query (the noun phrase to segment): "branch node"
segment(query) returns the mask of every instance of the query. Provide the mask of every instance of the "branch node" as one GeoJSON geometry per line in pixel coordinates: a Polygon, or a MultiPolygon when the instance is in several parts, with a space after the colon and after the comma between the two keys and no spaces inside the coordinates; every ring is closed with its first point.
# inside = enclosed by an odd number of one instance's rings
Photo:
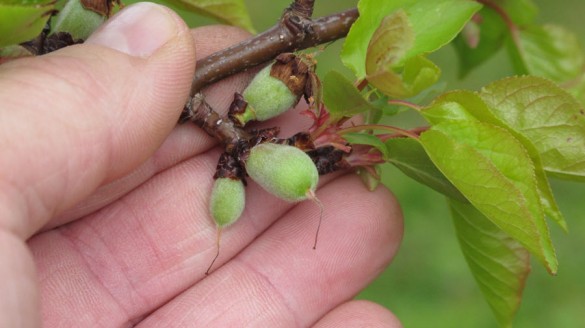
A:
{"type": "Polygon", "coordinates": [[[293,15],[309,19],[312,16],[315,0],[295,0],[287,9],[287,11],[289,11],[293,13],[293,15]]]}

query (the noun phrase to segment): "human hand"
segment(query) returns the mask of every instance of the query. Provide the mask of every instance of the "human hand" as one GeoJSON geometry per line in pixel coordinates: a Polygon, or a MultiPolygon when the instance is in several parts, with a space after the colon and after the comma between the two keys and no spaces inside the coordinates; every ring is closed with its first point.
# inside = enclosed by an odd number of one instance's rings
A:
{"type": "MultiPolygon", "coordinates": [[[[247,37],[245,33],[230,27],[204,27],[191,32],[171,10],[155,5],[140,4],[128,7],[85,42],[44,56],[13,61],[0,66],[0,279],[0,327],[74,327],[142,325],[158,327],[181,326],[310,326],[327,327],[400,326],[389,311],[368,301],[348,301],[381,272],[395,254],[402,235],[402,218],[397,203],[383,187],[369,193],[354,174],[324,176],[317,194],[325,208],[318,249],[311,249],[320,209],[311,202],[291,204],[276,199],[251,182],[247,188],[247,205],[241,220],[223,232],[222,251],[213,271],[207,278],[204,273],[215,253],[215,228],[208,214],[208,201],[219,150],[214,148],[214,140],[192,125],[175,126],[189,90],[196,60],[247,37]]],[[[219,111],[226,109],[235,90],[241,90],[250,77],[240,74],[207,89],[207,100],[219,111]]],[[[308,123],[294,110],[269,124],[283,126],[284,132],[294,132],[308,123]]]]}

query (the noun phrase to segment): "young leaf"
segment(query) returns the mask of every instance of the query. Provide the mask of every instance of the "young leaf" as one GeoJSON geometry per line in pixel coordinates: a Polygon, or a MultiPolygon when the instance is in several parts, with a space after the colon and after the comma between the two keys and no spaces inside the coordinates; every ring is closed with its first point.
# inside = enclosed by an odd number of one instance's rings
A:
{"type": "Polygon", "coordinates": [[[373,86],[386,95],[396,98],[404,98],[413,96],[435,83],[439,79],[440,69],[433,63],[422,56],[417,56],[407,59],[406,63],[401,63],[406,52],[411,46],[414,38],[405,12],[400,9],[385,17],[380,26],[374,33],[368,47],[366,55],[366,78],[373,86]]]}
{"type": "Polygon", "coordinates": [[[498,81],[482,89],[480,95],[496,116],[509,126],[523,135],[532,142],[540,154],[546,171],[560,177],[581,181],[585,181],[585,110],[573,97],[550,81],[542,78],[526,76],[509,78],[498,81]]]}
{"type": "Polygon", "coordinates": [[[223,23],[244,28],[248,31],[253,33],[255,32],[246,6],[243,0],[169,0],[168,2],[176,5],[189,11],[214,18],[223,23]]]}
{"type": "Polygon", "coordinates": [[[0,48],[24,42],[32,39],[39,35],[44,27],[52,12],[54,10],[55,2],[51,0],[9,0],[0,2],[0,48]]]}
{"type": "Polygon", "coordinates": [[[403,83],[409,92],[406,96],[409,97],[416,95],[423,90],[429,87],[437,82],[440,76],[441,72],[440,68],[427,58],[421,55],[417,55],[408,59],[405,63],[402,74],[403,83]]]}
{"type": "Polygon", "coordinates": [[[510,327],[515,314],[519,308],[526,279],[530,271],[529,253],[517,242],[491,222],[471,205],[451,200],[450,206],[458,239],[463,253],[473,275],[498,321],[502,327],[510,327]]]}
{"type": "Polygon", "coordinates": [[[376,108],[365,99],[351,82],[347,78],[337,71],[330,71],[325,77],[323,81],[323,101],[327,107],[333,119],[338,119],[345,116],[349,117],[370,110],[376,110],[376,108]]]}
{"type": "Polygon", "coordinates": [[[415,37],[414,42],[403,57],[403,61],[418,55],[434,51],[451,41],[459,32],[474,13],[482,7],[476,1],[466,0],[398,0],[394,1],[360,0],[357,7],[361,15],[351,28],[344,44],[341,56],[343,64],[353,70],[357,77],[361,79],[366,76],[366,69],[365,65],[368,46],[372,37],[385,17],[400,9],[405,12],[415,37]]]}
{"type": "Polygon", "coordinates": [[[457,199],[461,202],[467,202],[466,198],[461,194],[458,190],[435,166],[419,142],[413,139],[407,138],[397,138],[387,140],[385,144],[387,145],[389,155],[388,162],[394,165],[409,177],[451,198],[457,199]]]}
{"type": "Polygon", "coordinates": [[[407,60],[404,67],[402,67],[402,73],[395,73],[392,69],[379,71],[372,75],[366,77],[371,84],[385,94],[394,98],[406,98],[414,96],[435,83],[439,79],[440,73],[440,69],[434,63],[423,56],[416,56],[407,60]]]}
{"type": "Polygon", "coordinates": [[[366,55],[366,75],[374,75],[381,71],[386,70],[399,62],[404,56],[407,51],[412,45],[414,38],[413,32],[409,25],[407,14],[400,9],[385,17],[374,33],[369,43],[366,55]]]}
{"type": "Polygon", "coordinates": [[[367,77],[371,79],[388,72],[392,72],[392,67],[402,60],[407,50],[411,47],[414,40],[413,32],[409,25],[408,18],[406,14],[403,10],[399,9],[383,19],[380,25],[375,31],[369,43],[366,54],[366,71],[367,77]]]}
{"type": "Polygon", "coordinates": [[[491,124],[468,121],[440,123],[421,135],[420,140],[429,157],[438,168],[481,213],[525,247],[540,260],[551,274],[556,274],[558,264],[544,216],[536,181],[534,165],[525,148],[507,131],[491,124]]]}
{"type": "Polygon", "coordinates": [[[374,172],[362,167],[358,167],[356,170],[357,175],[361,178],[362,181],[369,191],[373,191],[377,188],[380,183],[381,170],[379,165],[374,165],[373,168],[374,172]]]}
{"type": "Polygon", "coordinates": [[[440,122],[459,121],[475,121],[489,123],[503,128],[507,130],[523,145],[534,164],[536,181],[542,205],[546,214],[564,230],[567,231],[567,225],[563,216],[558,207],[551,189],[543,167],[540,155],[531,141],[496,117],[477,93],[466,91],[454,91],[443,95],[437,99],[428,107],[423,110],[423,116],[433,124],[439,124],[440,122]]]}
{"type": "Polygon", "coordinates": [[[388,159],[388,151],[386,145],[377,137],[371,134],[365,133],[343,133],[343,138],[352,144],[356,144],[372,146],[376,149],[382,154],[384,159],[388,159]]]}

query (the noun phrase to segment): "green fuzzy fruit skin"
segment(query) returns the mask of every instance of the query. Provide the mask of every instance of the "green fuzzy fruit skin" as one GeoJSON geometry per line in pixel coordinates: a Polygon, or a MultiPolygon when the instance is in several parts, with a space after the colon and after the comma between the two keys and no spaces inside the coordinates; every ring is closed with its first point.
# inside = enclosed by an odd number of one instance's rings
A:
{"type": "Polygon", "coordinates": [[[296,105],[300,97],[294,94],[290,90],[280,79],[270,76],[271,65],[261,70],[254,78],[247,88],[244,91],[242,95],[244,99],[248,104],[246,111],[242,116],[243,123],[253,120],[262,121],[275,117],[281,114],[296,105]]]}
{"type": "Polygon", "coordinates": [[[316,167],[312,160],[306,153],[299,149],[292,146],[269,143],[263,143],[252,148],[249,156],[246,162],[246,169],[249,176],[267,191],[278,197],[287,201],[294,202],[301,201],[307,199],[310,194],[314,192],[317,186],[319,175],[316,167]]]}
{"type": "Polygon", "coordinates": [[[67,32],[75,39],[86,39],[108,18],[83,7],[80,0],[69,0],[57,16],[57,20],[53,28],[53,32],[67,32]]]}
{"type": "Polygon", "coordinates": [[[215,180],[211,195],[210,206],[210,211],[215,222],[220,227],[225,227],[235,222],[241,215],[245,206],[245,193],[244,186],[241,180],[236,180],[228,178],[219,178],[215,180]]]}

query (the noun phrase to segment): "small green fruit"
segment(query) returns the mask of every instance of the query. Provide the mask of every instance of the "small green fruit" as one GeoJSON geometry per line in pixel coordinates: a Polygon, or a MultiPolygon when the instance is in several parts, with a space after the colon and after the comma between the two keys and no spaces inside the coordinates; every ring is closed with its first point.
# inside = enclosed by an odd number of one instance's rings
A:
{"type": "Polygon", "coordinates": [[[87,39],[100,25],[106,21],[107,17],[90,10],[83,7],[80,0],[69,0],[57,16],[57,20],[52,30],[54,33],[59,32],[67,32],[75,39],[87,39]]]}
{"type": "Polygon", "coordinates": [[[264,143],[256,146],[251,149],[250,154],[246,162],[246,169],[249,176],[267,191],[282,199],[293,202],[305,200],[314,197],[314,193],[317,186],[319,175],[316,167],[311,158],[304,152],[296,147],[285,145],[270,143],[264,143]]]}
{"type": "Polygon", "coordinates": [[[241,215],[245,206],[245,193],[244,186],[241,180],[239,180],[228,178],[219,178],[216,179],[212,190],[210,204],[210,211],[214,220],[218,227],[225,227],[235,222],[241,215]]]}
{"type": "Polygon", "coordinates": [[[244,99],[248,104],[245,111],[239,115],[238,119],[242,126],[252,120],[263,121],[277,116],[295,106],[301,95],[295,95],[287,86],[283,81],[271,75],[272,64],[261,70],[252,81],[242,94],[244,99]]]}
{"type": "Polygon", "coordinates": [[[215,180],[211,195],[210,206],[210,211],[217,226],[217,235],[216,244],[217,250],[216,254],[208,268],[205,274],[208,275],[220,252],[221,234],[223,228],[235,222],[241,215],[245,206],[245,194],[244,185],[242,181],[238,179],[234,179],[223,177],[215,180]]]}

